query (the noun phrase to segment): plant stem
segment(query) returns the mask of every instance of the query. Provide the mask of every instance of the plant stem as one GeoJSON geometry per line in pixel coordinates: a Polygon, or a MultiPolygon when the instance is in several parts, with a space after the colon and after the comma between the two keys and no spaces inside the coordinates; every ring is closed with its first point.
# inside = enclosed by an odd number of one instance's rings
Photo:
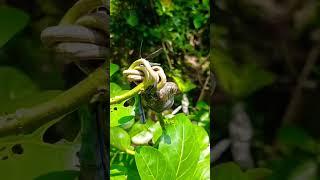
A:
{"type": "Polygon", "coordinates": [[[131,98],[136,95],[141,93],[141,92],[145,90],[145,85],[143,82],[139,84],[135,87],[129,91],[121,95],[117,96],[114,97],[110,99],[110,104],[113,105],[111,104],[116,104],[121,102],[127,99],[131,98]]]}
{"type": "Polygon", "coordinates": [[[19,109],[14,113],[4,116],[0,116],[0,137],[20,133],[27,133],[32,131],[44,124],[52,120],[61,116],[66,113],[71,112],[75,110],[80,106],[89,102],[93,96],[98,93],[100,88],[106,88],[108,82],[107,79],[106,64],[104,64],[91,74],[85,79],[70,89],[64,92],[52,99],[48,101],[34,106],[29,108],[25,108],[19,109]]]}
{"type": "Polygon", "coordinates": [[[120,151],[116,151],[116,153],[115,153],[110,161],[110,167],[112,165],[116,157],[118,156],[119,152],[120,151]]]}
{"type": "Polygon", "coordinates": [[[131,155],[135,155],[135,151],[128,149],[126,149],[126,153],[131,155]]]}
{"type": "Polygon", "coordinates": [[[60,25],[65,24],[73,24],[78,18],[84,14],[85,14],[90,10],[98,6],[99,6],[103,5],[102,1],[98,0],[80,0],[74,4],[72,8],[68,10],[68,11],[64,16],[60,22],[60,25]]]}
{"type": "Polygon", "coordinates": [[[301,107],[301,102],[303,98],[303,87],[304,81],[305,83],[308,78],[308,77],[315,65],[318,59],[320,52],[320,46],[316,44],[316,46],[312,48],[309,54],[305,64],[299,77],[298,78],[296,86],[293,91],[292,94],[291,98],[286,110],[282,121],[283,125],[292,123],[296,120],[299,118],[297,118],[299,111],[298,112],[300,105],[301,107]]]}

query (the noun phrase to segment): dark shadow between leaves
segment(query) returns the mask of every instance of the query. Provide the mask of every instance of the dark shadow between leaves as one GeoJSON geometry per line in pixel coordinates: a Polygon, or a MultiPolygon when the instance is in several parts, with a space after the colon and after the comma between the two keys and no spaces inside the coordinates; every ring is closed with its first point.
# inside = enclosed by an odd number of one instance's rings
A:
{"type": "Polygon", "coordinates": [[[130,121],[135,117],[133,116],[125,116],[123,117],[118,120],[119,124],[124,124],[130,121]]]}
{"type": "Polygon", "coordinates": [[[162,136],[163,141],[167,144],[171,144],[171,139],[169,135],[165,134],[162,136]]]}

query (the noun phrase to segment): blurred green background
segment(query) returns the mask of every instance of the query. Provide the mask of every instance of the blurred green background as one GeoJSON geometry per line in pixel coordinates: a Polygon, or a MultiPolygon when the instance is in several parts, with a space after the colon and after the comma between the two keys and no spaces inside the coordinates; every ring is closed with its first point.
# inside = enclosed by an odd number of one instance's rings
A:
{"type": "Polygon", "coordinates": [[[215,2],[211,23],[211,64],[217,79],[217,88],[213,96],[214,122],[214,129],[213,136],[214,140],[212,157],[214,161],[214,172],[216,179],[228,179],[232,176],[236,179],[248,179],[248,174],[255,174],[257,179],[319,179],[319,136],[319,65],[317,61],[319,57],[319,2],[311,0],[305,1],[286,0],[280,1],[266,1],[244,0],[238,1],[227,0],[215,2]],[[231,161],[236,163],[222,164],[231,161]],[[257,167],[262,169],[252,169],[257,167]]]}

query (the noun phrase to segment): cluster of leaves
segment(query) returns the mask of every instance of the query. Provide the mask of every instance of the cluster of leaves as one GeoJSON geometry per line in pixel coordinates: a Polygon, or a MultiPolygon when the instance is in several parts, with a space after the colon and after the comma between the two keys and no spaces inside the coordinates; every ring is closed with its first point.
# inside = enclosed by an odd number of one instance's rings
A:
{"type": "Polygon", "coordinates": [[[124,47],[136,49],[137,42],[144,40],[145,46],[153,46],[161,44],[165,42],[169,43],[177,54],[179,49],[179,51],[197,53],[208,53],[209,50],[204,48],[200,51],[195,49],[189,42],[188,34],[189,36],[195,31],[205,27],[206,24],[209,23],[209,1],[205,0],[200,2],[195,0],[188,1],[178,0],[173,1],[171,0],[158,0],[153,2],[145,0],[141,1],[132,1],[112,0],[111,3],[111,25],[110,23],[111,32],[115,32],[112,37],[113,39],[114,47],[124,47]]]}
{"type": "MultiPolygon", "coordinates": [[[[44,135],[50,127],[59,121],[68,117],[62,117],[52,121],[34,132],[30,134],[5,137],[0,138],[0,168],[2,172],[2,177],[14,179],[32,179],[36,178],[43,179],[47,179],[51,177],[66,178],[76,177],[79,173],[78,164],[78,159],[75,152],[79,151],[80,145],[79,139],[72,141],[61,141],[58,143],[53,143],[44,142],[44,135]],[[38,164],[33,163],[36,161],[43,162],[38,164]],[[11,172],[15,170],[15,174],[11,172]]],[[[61,93],[61,90],[53,90],[41,91],[29,77],[16,69],[9,67],[0,67],[0,77],[3,86],[0,87],[0,101],[5,103],[0,104],[0,116],[11,113],[13,113],[17,110],[30,107],[46,101],[61,93]]]]}
{"type": "MultiPolygon", "coordinates": [[[[138,179],[210,179],[210,152],[209,137],[207,132],[203,127],[193,124],[188,116],[182,114],[178,114],[166,120],[162,116],[159,121],[154,121],[148,118],[147,123],[142,124],[140,119],[135,117],[135,106],[126,105],[126,101],[110,106],[110,127],[110,144],[112,145],[110,166],[111,168],[111,179],[128,179],[126,178],[138,179]],[[170,122],[166,123],[160,124],[160,122],[170,122]]],[[[113,81],[110,86],[111,92],[111,97],[121,94],[129,90],[122,90],[121,86],[117,85],[113,81]]],[[[110,65],[111,79],[119,68],[114,64],[110,65]]],[[[195,112],[193,116],[203,116],[209,111],[207,108],[205,112],[195,112]]],[[[203,121],[206,126],[209,123],[203,118],[199,121],[203,121]]]]}

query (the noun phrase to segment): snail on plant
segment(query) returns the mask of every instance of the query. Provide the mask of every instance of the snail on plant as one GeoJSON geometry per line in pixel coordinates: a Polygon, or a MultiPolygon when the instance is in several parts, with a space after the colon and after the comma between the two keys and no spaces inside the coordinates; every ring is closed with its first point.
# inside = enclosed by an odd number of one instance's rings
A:
{"type": "Polygon", "coordinates": [[[147,92],[142,94],[142,101],[144,105],[155,111],[159,113],[170,108],[171,108],[174,103],[174,97],[178,92],[179,91],[177,85],[173,82],[166,82],[162,88],[158,90],[155,88],[151,89],[151,91],[147,91],[147,92]]]}
{"type": "Polygon", "coordinates": [[[134,62],[128,69],[123,71],[123,73],[126,77],[129,82],[133,82],[136,84],[142,84],[142,83],[146,84],[146,90],[141,93],[142,97],[143,104],[153,110],[159,113],[169,108],[173,105],[174,101],[174,96],[179,92],[177,85],[173,82],[167,82],[166,76],[161,66],[155,63],[151,63],[145,59],[141,58],[134,62]]]}

